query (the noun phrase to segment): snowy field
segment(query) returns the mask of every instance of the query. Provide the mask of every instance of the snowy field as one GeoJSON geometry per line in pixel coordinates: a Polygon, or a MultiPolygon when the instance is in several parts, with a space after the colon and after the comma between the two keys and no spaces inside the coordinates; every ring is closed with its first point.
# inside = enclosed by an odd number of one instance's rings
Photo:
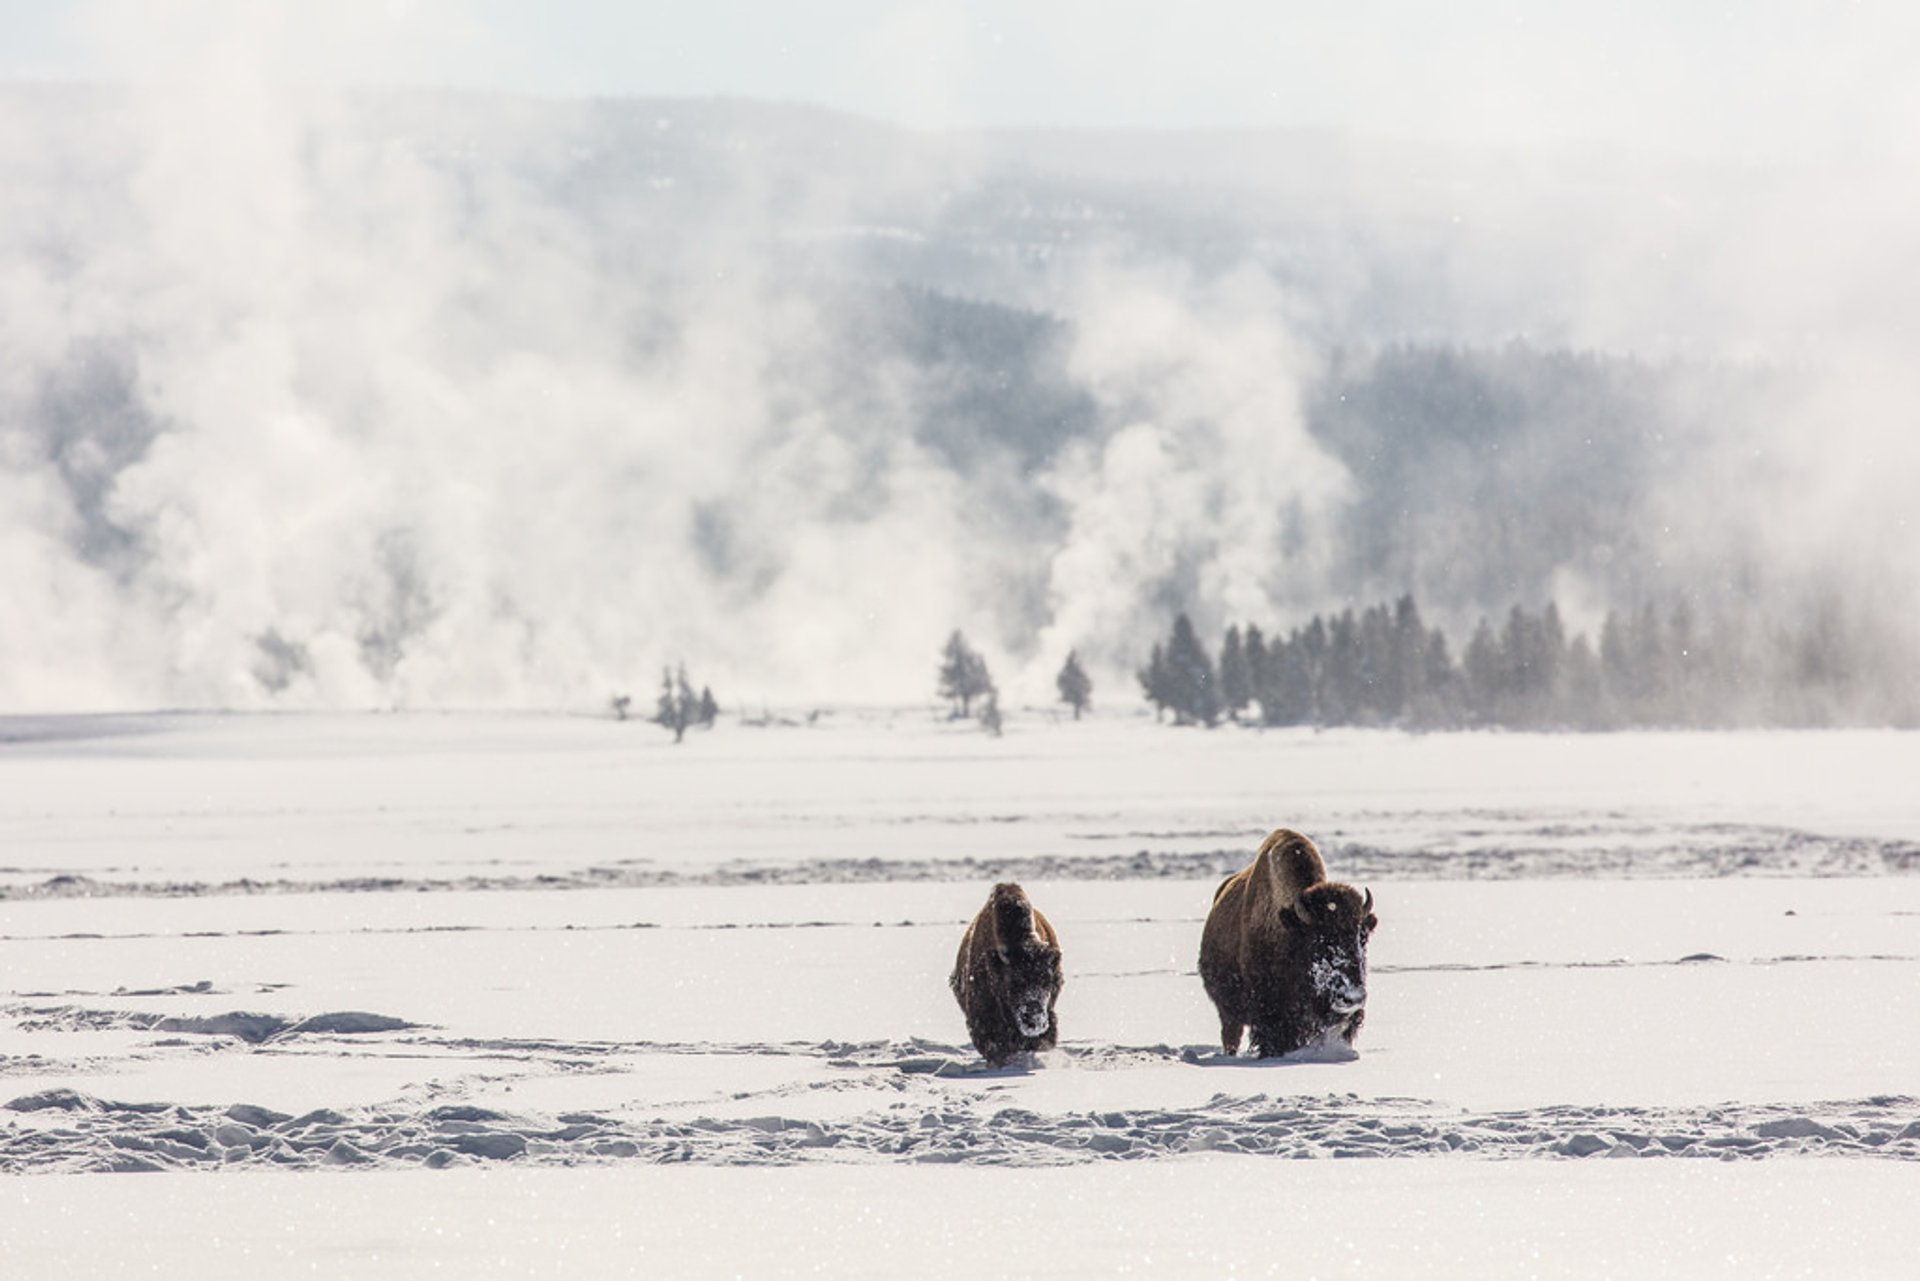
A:
{"type": "Polygon", "coordinates": [[[1905,1226],[1920,1173],[1920,735],[1873,732],[1555,736],[1173,731],[1136,719],[1013,718],[1001,740],[904,710],[693,734],[678,748],[654,726],[557,715],[0,717],[0,1171],[0,1253],[8,1278],[152,1270],[180,1275],[781,1274],[1913,1276],[1920,1254],[1905,1226]],[[1371,887],[1378,903],[1368,1021],[1352,1059],[1262,1062],[1224,1057],[1193,964],[1212,887],[1281,823],[1316,837],[1335,876],[1371,887]],[[961,930],[996,879],[1018,879],[1060,931],[1066,971],[1059,1051],[995,1072],[977,1060],[945,983],[961,930]]]}

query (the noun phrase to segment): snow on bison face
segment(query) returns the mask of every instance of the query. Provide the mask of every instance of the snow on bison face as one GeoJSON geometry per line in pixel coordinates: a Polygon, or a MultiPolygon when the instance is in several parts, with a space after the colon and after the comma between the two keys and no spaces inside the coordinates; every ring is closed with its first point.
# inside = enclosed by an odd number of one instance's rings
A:
{"type": "Polygon", "coordinates": [[[996,947],[988,955],[998,990],[1004,994],[1008,1012],[1023,1037],[1043,1036],[1052,1025],[1054,1002],[1062,986],[1061,955],[1059,949],[1037,938],[1030,938],[1022,943],[996,947]]]}
{"type": "Polygon", "coordinates": [[[1348,887],[1324,885],[1309,891],[1296,906],[1296,914],[1309,926],[1307,946],[1307,975],[1313,1010],[1318,1019],[1331,1028],[1362,1012],[1367,998],[1367,942],[1378,921],[1373,914],[1370,890],[1363,900],[1348,887]]]}

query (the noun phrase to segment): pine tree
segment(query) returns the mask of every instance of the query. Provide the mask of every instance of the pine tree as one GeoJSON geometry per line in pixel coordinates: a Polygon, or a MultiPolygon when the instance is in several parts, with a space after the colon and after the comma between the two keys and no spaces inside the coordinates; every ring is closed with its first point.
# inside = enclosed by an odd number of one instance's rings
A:
{"type": "Polygon", "coordinates": [[[1229,626],[1224,636],[1219,665],[1219,684],[1221,705],[1228,717],[1237,723],[1252,697],[1252,686],[1246,654],[1238,626],[1229,626]]]}
{"type": "Polygon", "coordinates": [[[1210,727],[1216,723],[1220,712],[1220,699],[1216,672],[1211,659],[1199,641],[1188,616],[1183,612],[1176,618],[1165,656],[1168,685],[1168,701],[1175,714],[1177,724],[1196,722],[1210,727]]]}
{"type": "Polygon", "coordinates": [[[673,731],[676,743],[683,741],[685,730],[697,720],[699,703],[690,685],[684,665],[676,670],[664,669],[661,690],[657,700],[655,722],[673,731]]]}
{"type": "Polygon", "coordinates": [[[1603,728],[1610,722],[1610,714],[1605,705],[1605,684],[1600,661],[1586,635],[1582,634],[1575,637],[1568,647],[1560,678],[1559,707],[1563,723],[1574,727],[1603,728]]]}
{"type": "Polygon", "coordinates": [[[1635,675],[1628,624],[1615,612],[1609,611],[1603,622],[1599,650],[1602,681],[1612,725],[1636,722],[1639,715],[1640,693],[1635,675]]]}
{"type": "Polygon", "coordinates": [[[1164,713],[1170,705],[1168,668],[1162,646],[1156,642],[1152,648],[1148,663],[1136,673],[1144,696],[1155,709],[1157,721],[1163,719],[1164,713]]]}
{"type": "Polygon", "coordinates": [[[1320,693],[1319,724],[1353,724],[1364,707],[1364,696],[1359,625],[1350,607],[1329,623],[1320,693]]]}
{"type": "Polygon", "coordinates": [[[1056,679],[1056,686],[1061,700],[1072,707],[1075,720],[1079,719],[1090,705],[1092,682],[1077,660],[1077,651],[1070,651],[1056,679]]]}
{"type": "Polygon", "coordinates": [[[1569,653],[1565,627],[1556,603],[1549,600],[1542,613],[1535,636],[1536,646],[1534,661],[1537,668],[1537,704],[1534,717],[1538,723],[1549,725],[1565,725],[1568,720],[1566,688],[1569,653]]]}
{"type": "Polygon", "coordinates": [[[1653,604],[1649,601],[1640,607],[1631,623],[1628,638],[1635,685],[1637,719],[1644,724],[1671,724],[1670,685],[1672,667],[1668,659],[1665,629],[1653,604]]]}
{"type": "Polygon", "coordinates": [[[717,720],[719,708],[709,687],[703,686],[699,696],[697,707],[698,723],[705,728],[712,728],[717,720]]]}
{"type": "Polygon", "coordinates": [[[1265,646],[1261,668],[1261,679],[1256,689],[1263,724],[1278,726],[1299,723],[1306,720],[1309,692],[1300,632],[1297,628],[1291,635],[1277,638],[1265,646]]]}
{"type": "Polygon", "coordinates": [[[1541,624],[1517,604],[1511,607],[1499,639],[1499,686],[1490,715],[1495,723],[1512,726],[1533,726],[1541,721],[1546,692],[1550,687],[1550,662],[1541,624]]]}
{"type": "Polygon", "coordinates": [[[1416,603],[1410,594],[1405,594],[1395,603],[1389,645],[1388,673],[1386,677],[1387,697],[1392,718],[1404,722],[1414,720],[1427,703],[1428,688],[1426,654],[1428,637],[1416,603]]]}
{"type": "Polygon", "coordinates": [[[994,737],[1001,737],[1003,730],[1003,723],[996,690],[989,686],[983,697],[978,719],[983,730],[994,737]]]}
{"type": "Polygon", "coordinates": [[[1328,714],[1332,701],[1327,692],[1328,675],[1329,631],[1323,619],[1317,613],[1299,633],[1296,645],[1299,689],[1297,714],[1292,718],[1298,723],[1329,723],[1335,718],[1328,714]]]}
{"type": "Polygon", "coordinates": [[[1532,621],[1516,603],[1510,609],[1505,623],[1498,637],[1498,681],[1489,715],[1494,723],[1506,725],[1521,724],[1531,719],[1527,711],[1532,700],[1535,671],[1534,662],[1535,650],[1532,621]]]}
{"type": "Polygon", "coordinates": [[[1691,607],[1684,599],[1675,604],[1669,616],[1663,656],[1669,700],[1668,719],[1681,725],[1698,725],[1702,720],[1697,678],[1700,668],[1698,661],[1699,640],[1691,607]]]}
{"type": "Polygon", "coordinates": [[[1359,619],[1356,694],[1357,701],[1355,722],[1366,724],[1388,723],[1399,718],[1404,700],[1394,660],[1393,623],[1385,604],[1377,604],[1366,609],[1359,619]]]}
{"type": "Polygon", "coordinates": [[[1261,702],[1264,717],[1264,703],[1262,692],[1267,686],[1269,656],[1266,642],[1259,628],[1250,624],[1246,629],[1243,646],[1247,671],[1249,699],[1261,702]]]}
{"type": "Polygon", "coordinates": [[[1466,712],[1471,722],[1481,724],[1495,723],[1503,693],[1501,648],[1487,619],[1482,616],[1463,654],[1462,663],[1466,712]]]}
{"type": "Polygon", "coordinates": [[[992,691],[994,687],[985,660],[969,646],[961,632],[956,629],[947,641],[938,673],[939,684],[938,689],[939,696],[955,702],[950,719],[961,719],[970,715],[973,700],[992,691]]]}
{"type": "Polygon", "coordinates": [[[1433,727],[1457,726],[1462,717],[1459,670],[1453,662],[1445,634],[1436,626],[1429,632],[1422,663],[1423,700],[1416,718],[1419,723],[1433,727]]]}

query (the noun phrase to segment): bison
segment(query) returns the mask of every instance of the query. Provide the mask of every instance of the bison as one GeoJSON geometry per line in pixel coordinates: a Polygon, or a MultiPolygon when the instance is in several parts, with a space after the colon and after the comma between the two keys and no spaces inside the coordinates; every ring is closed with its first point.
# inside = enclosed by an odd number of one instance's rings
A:
{"type": "Polygon", "coordinates": [[[1203,932],[1199,968],[1205,989],[1219,1011],[1223,1049],[1235,1054],[1247,1029],[1256,1055],[1266,1058],[1338,1039],[1351,1046],[1365,1015],[1368,939],[1377,925],[1371,893],[1327,880],[1321,856],[1310,838],[1283,828],[1268,835],[1251,865],[1227,878],[1218,889],[1203,932]]]}
{"type": "Polygon", "coordinates": [[[1019,1053],[1050,1049],[1057,1044],[1058,1029],[1054,1006],[1063,983],[1060,949],[1054,929],[1017,884],[1003,883],[995,885],[986,903],[964,933],[949,984],[964,1013],[972,1043],[989,1062],[997,1066],[1019,1053]]]}

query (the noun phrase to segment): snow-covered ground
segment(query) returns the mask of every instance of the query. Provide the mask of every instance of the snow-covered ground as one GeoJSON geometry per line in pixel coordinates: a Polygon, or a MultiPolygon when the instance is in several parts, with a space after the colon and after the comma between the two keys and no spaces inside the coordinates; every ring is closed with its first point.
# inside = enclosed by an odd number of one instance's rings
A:
{"type": "Polygon", "coordinates": [[[138,1265],[207,1276],[306,1267],[352,1275],[463,1271],[1078,1273],[1909,1275],[1915,1254],[1898,1229],[1920,1177],[1920,735],[1872,732],[1557,736],[1175,731],[1135,719],[1014,719],[998,741],[916,712],[865,712],[764,729],[729,724],[676,746],[654,726],[563,716],[201,716],[0,718],[0,1164],[0,1250],[9,1278],[138,1265]],[[1334,875],[1372,887],[1379,912],[1368,1019],[1354,1058],[1264,1063],[1224,1057],[1193,964],[1211,887],[1281,823],[1319,838],[1334,875]],[[972,1053],[945,981],[962,926],[997,878],[1019,879],[1060,931],[1067,975],[1058,1052],[993,1072],[972,1053]],[[1359,1164],[1278,1157],[1401,1157],[1359,1164]]]}

